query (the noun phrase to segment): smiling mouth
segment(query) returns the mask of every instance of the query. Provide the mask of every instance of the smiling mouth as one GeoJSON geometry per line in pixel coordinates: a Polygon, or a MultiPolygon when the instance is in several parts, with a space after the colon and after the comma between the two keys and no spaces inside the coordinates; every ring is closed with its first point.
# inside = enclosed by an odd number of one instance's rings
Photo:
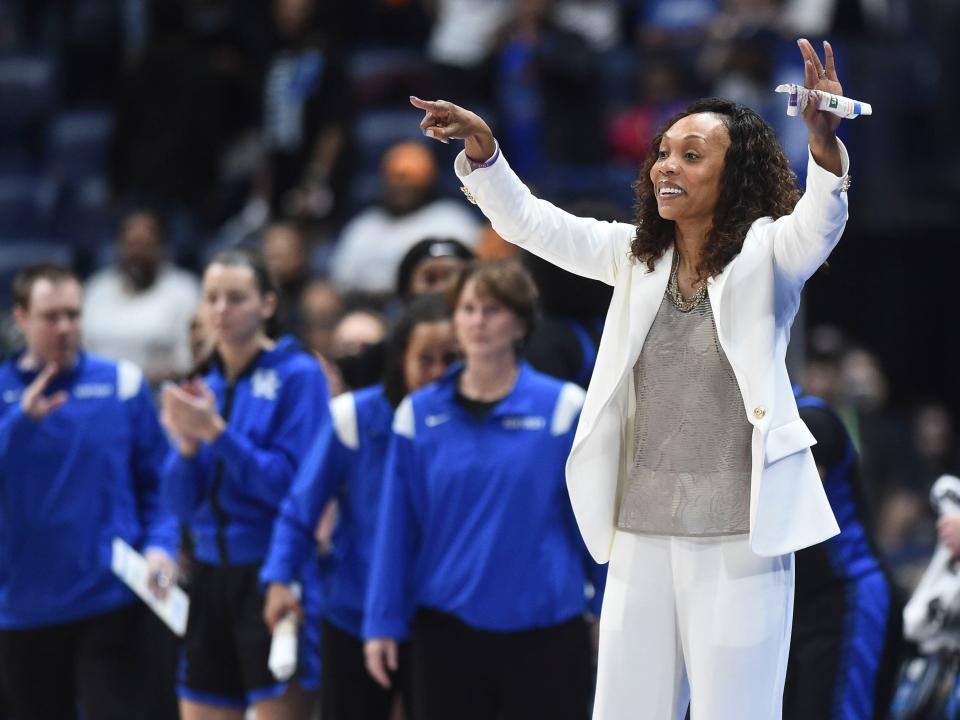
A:
{"type": "Polygon", "coordinates": [[[682,189],[674,186],[660,186],[657,191],[657,196],[660,198],[673,198],[681,196],[686,193],[682,189]]]}

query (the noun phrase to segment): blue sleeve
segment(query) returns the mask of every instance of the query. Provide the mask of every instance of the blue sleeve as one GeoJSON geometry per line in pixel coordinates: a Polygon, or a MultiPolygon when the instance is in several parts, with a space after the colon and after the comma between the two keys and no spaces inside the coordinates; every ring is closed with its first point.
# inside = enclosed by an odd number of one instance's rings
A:
{"type": "Polygon", "coordinates": [[[163,464],[162,475],[162,495],[165,508],[182,521],[189,522],[192,515],[209,494],[212,478],[210,467],[209,449],[202,446],[195,457],[189,458],[182,456],[176,448],[171,448],[168,452],[163,464]]]}
{"type": "Polygon", "coordinates": [[[233,491],[273,507],[277,507],[289,491],[296,470],[320,428],[330,423],[327,385],[321,368],[317,365],[309,370],[288,376],[282,384],[278,413],[279,425],[273,430],[269,447],[259,447],[246,437],[228,427],[209,447],[213,458],[222,460],[230,471],[224,475],[225,481],[231,483],[233,491]]]}
{"type": "Polygon", "coordinates": [[[143,548],[160,547],[174,557],[179,547],[179,536],[177,520],[161,500],[161,484],[162,470],[169,443],[159,423],[156,410],[145,381],[135,396],[125,401],[131,416],[133,439],[131,466],[139,511],[144,531],[143,548]]]}
{"type": "Polygon", "coordinates": [[[409,633],[409,623],[413,608],[413,580],[412,576],[419,545],[419,525],[412,501],[411,485],[415,480],[417,472],[414,444],[412,439],[394,432],[391,436],[385,469],[384,492],[381,503],[365,606],[363,634],[364,638],[406,638],[409,633]]]}
{"type": "Polygon", "coordinates": [[[267,556],[260,573],[261,583],[290,583],[296,579],[316,542],[314,532],[322,512],[344,479],[352,454],[338,439],[332,422],[328,421],[321,428],[306,457],[296,474],[290,493],[281,503],[267,556]]]}

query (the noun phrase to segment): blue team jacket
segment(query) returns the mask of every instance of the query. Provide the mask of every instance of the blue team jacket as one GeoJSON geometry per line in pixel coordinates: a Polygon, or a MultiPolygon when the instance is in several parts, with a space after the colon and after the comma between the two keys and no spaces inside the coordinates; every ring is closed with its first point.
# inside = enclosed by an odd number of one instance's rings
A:
{"type": "Polygon", "coordinates": [[[189,526],[194,542],[194,553],[199,560],[212,564],[244,564],[260,562],[265,557],[278,507],[289,491],[295,473],[321,426],[328,422],[328,393],[325,377],[319,364],[301,349],[295,338],[280,338],[272,350],[261,352],[244,372],[230,385],[217,363],[204,379],[216,397],[218,410],[226,422],[226,430],[212,443],[203,445],[195,457],[187,459],[172,448],[164,464],[163,495],[171,510],[189,526]]]}
{"type": "Polygon", "coordinates": [[[357,637],[361,637],[363,608],[382,487],[383,472],[393,413],[382,386],[378,385],[336,397],[330,404],[332,422],[323,426],[299,471],[290,494],[282,503],[268,557],[261,572],[262,582],[291,583],[315,546],[314,531],[323,509],[332,497],[338,499],[338,519],[334,536],[331,562],[325,569],[324,615],[333,624],[357,637]]]}
{"type": "Polygon", "coordinates": [[[40,421],[32,420],[22,412],[19,398],[38,373],[19,370],[19,354],[0,365],[0,628],[11,629],[35,627],[81,619],[134,602],[134,596],[115,578],[110,568],[113,537],[120,537],[136,548],[158,546],[173,554],[178,541],[176,519],[160,510],[159,474],[168,445],[141,371],[131,363],[110,361],[80,352],[74,366],[53,378],[47,393],[68,392],[68,402],[40,421]]]}
{"type": "MultiPolygon", "coordinates": [[[[841,533],[816,546],[803,550],[807,556],[821,555],[827,560],[821,566],[830,568],[830,577],[823,573],[807,581],[811,584],[835,581],[844,582],[853,581],[881,570],[875,549],[863,523],[868,511],[861,491],[856,451],[849,435],[845,439],[845,454],[840,463],[828,469],[823,480],[824,488],[840,529],[841,533]]],[[[837,416],[832,407],[820,398],[804,394],[800,388],[795,385],[794,392],[802,416],[804,408],[818,408],[837,416]]],[[[836,417],[838,426],[842,426],[842,422],[836,417]]],[[[797,583],[799,587],[808,583],[797,583]]]]}
{"type": "MultiPolygon", "coordinates": [[[[470,416],[455,399],[460,366],[454,367],[443,379],[408,396],[397,409],[392,430],[363,627],[364,637],[404,637],[412,614],[419,606],[451,614],[477,629],[493,631],[515,631],[557,625],[586,610],[585,583],[589,579],[599,591],[605,569],[590,561],[576,525],[565,485],[565,465],[585,393],[578,386],[553,379],[522,363],[514,389],[481,421],[470,416]]],[[[593,607],[598,613],[602,592],[595,592],[593,607]]]]}

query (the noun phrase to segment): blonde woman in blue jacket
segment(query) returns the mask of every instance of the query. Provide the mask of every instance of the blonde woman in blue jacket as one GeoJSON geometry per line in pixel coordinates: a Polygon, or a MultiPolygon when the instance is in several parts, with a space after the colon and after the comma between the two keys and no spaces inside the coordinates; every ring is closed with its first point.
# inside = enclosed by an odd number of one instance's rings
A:
{"type": "MultiPolygon", "coordinates": [[[[803,115],[810,146],[806,191],[800,198],[794,176],[772,130],[751,110],[724,100],[701,100],[667,122],[656,136],[635,186],[637,215],[632,225],[577,218],[533,196],[509,167],[484,120],[448,102],[410,100],[426,113],[421,125],[436,140],[465,139],[466,148],[455,163],[467,197],[478,204],[501,236],[568,270],[615,287],[595,369],[567,465],[567,484],[580,529],[595,559],[611,562],[600,626],[599,670],[594,719],[659,720],[683,716],[690,703],[693,720],[780,720],[793,602],[793,551],[822,541],[838,532],[809,448],[814,440],[799,417],[783,358],[803,286],[838,242],[847,218],[847,153],[835,134],[840,119],[809,105],[803,115]]],[[[800,40],[807,89],[841,94],[831,47],[825,42],[823,63],[807,40],[800,40]]]]}

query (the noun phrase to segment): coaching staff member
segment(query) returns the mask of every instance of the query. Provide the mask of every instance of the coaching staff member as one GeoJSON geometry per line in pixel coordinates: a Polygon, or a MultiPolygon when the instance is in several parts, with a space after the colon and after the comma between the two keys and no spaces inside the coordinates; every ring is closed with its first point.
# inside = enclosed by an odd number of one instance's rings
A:
{"type": "Polygon", "coordinates": [[[79,349],[82,291],[78,279],[67,268],[45,264],[26,268],[14,278],[14,315],[27,347],[0,365],[0,681],[13,718],[74,718],[78,704],[89,720],[135,717],[137,627],[141,611],[134,595],[111,573],[112,538],[119,537],[147,554],[152,577],[171,578],[175,568],[169,554],[177,542],[174,520],[159,510],[158,476],[168,446],[141,372],[135,365],[94,357],[79,349]]]}

